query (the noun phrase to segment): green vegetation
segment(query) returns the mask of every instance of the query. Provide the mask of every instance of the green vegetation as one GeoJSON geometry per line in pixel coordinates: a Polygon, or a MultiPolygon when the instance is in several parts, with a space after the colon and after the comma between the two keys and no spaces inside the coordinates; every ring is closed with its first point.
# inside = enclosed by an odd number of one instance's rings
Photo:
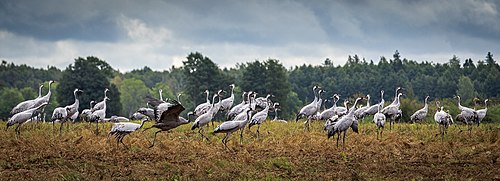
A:
{"type": "MultiPolygon", "coordinates": [[[[366,121],[360,125],[360,134],[348,132],[345,151],[336,147],[334,139],[328,140],[320,122],[313,122],[311,132],[304,132],[302,122],[291,122],[286,124],[273,122],[265,122],[261,130],[261,139],[257,139],[254,129],[244,131],[244,143],[240,145],[237,133],[231,136],[228,145],[231,150],[225,150],[221,142],[224,134],[208,135],[212,142],[201,141],[199,134],[189,129],[191,125],[184,125],[171,131],[158,134],[157,145],[149,150],[150,141],[155,130],[143,132],[139,130],[126,137],[123,141],[131,147],[128,151],[121,145],[117,146],[114,140],[106,144],[106,135],[102,133],[96,137],[93,131],[95,125],[86,123],[69,124],[69,129],[64,129],[63,134],[58,136],[58,130],[52,130],[52,124],[37,123],[24,125],[20,136],[16,137],[13,128],[0,132],[0,177],[6,180],[87,180],[110,179],[193,180],[331,180],[339,179],[356,180],[362,179],[373,180],[491,180],[499,179],[500,165],[500,127],[496,124],[484,124],[473,128],[472,135],[459,129],[465,129],[464,125],[452,125],[444,139],[435,136],[437,129],[437,124],[397,124],[392,131],[385,129],[383,140],[377,140],[374,123],[366,121]]],[[[112,123],[104,123],[102,128],[109,130],[112,123]]],[[[5,127],[5,123],[1,122],[0,127],[5,127]]],[[[149,127],[152,123],[147,123],[144,127],[149,127]]]]}
{"type": "MultiPolygon", "coordinates": [[[[73,100],[72,92],[76,87],[85,91],[81,98],[81,109],[87,108],[90,100],[102,100],[102,93],[105,87],[111,89],[107,115],[119,115],[128,116],[140,106],[145,106],[142,97],[148,94],[157,98],[159,89],[163,89],[164,97],[174,98],[178,93],[183,93],[182,102],[187,110],[192,110],[196,105],[206,101],[203,92],[206,88],[212,92],[223,89],[229,93],[229,84],[235,83],[236,103],[241,101],[241,92],[252,90],[263,96],[269,93],[275,95],[273,101],[280,102],[282,109],[280,118],[291,119],[302,106],[310,102],[314,97],[311,89],[315,84],[323,87],[327,92],[323,98],[329,97],[335,93],[340,94],[342,99],[353,99],[357,96],[372,95],[372,104],[379,101],[379,90],[385,90],[385,102],[392,101],[396,86],[405,87],[403,101],[403,120],[407,121],[412,113],[423,106],[423,100],[428,94],[431,101],[447,102],[444,107],[456,115],[456,100],[450,99],[458,93],[464,98],[462,104],[469,107],[484,108],[483,99],[490,98],[488,115],[483,122],[494,122],[495,117],[500,117],[496,112],[500,98],[500,67],[494,59],[492,54],[488,52],[484,60],[464,59],[463,64],[459,57],[453,56],[447,63],[417,62],[403,57],[397,50],[391,58],[381,57],[375,65],[373,60],[368,61],[356,55],[350,56],[344,66],[334,66],[333,61],[327,58],[323,65],[304,65],[286,68],[276,59],[258,60],[239,64],[234,68],[221,68],[209,58],[198,52],[189,53],[182,67],[172,67],[168,70],[156,71],[146,67],[128,72],[119,72],[105,61],[95,57],[78,58],[63,71],[53,67],[45,69],[37,69],[24,65],[16,65],[3,61],[0,67],[0,95],[12,99],[0,102],[0,118],[7,119],[9,110],[21,100],[32,99],[36,96],[39,84],[56,79],[55,89],[51,103],[45,111],[49,116],[54,107],[71,104],[73,100]],[[479,102],[473,102],[473,98],[478,98],[479,102]],[[15,92],[21,92],[20,97],[15,92]]],[[[328,107],[333,103],[328,102],[324,105],[328,107]]]]}

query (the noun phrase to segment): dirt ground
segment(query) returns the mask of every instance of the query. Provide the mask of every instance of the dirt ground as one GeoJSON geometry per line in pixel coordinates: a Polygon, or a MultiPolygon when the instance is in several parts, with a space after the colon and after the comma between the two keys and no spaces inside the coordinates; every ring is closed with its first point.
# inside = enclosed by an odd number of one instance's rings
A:
{"type": "MultiPolygon", "coordinates": [[[[239,134],[232,134],[228,145],[231,150],[225,150],[221,142],[223,134],[211,134],[213,127],[207,127],[207,131],[210,141],[202,141],[196,130],[191,132],[189,123],[169,132],[158,133],[157,144],[152,148],[148,148],[154,130],[137,131],[125,137],[124,142],[131,148],[127,149],[113,141],[106,143],[106,132],[101,132],[99,136],[94,135],[95,126],[88,123],[72,124],[59,135],[57,131],[53,131],[51,124],[37,123],[23,125],[20,136],[16,136],[13,128],[0,131],[0,180],[95,180],[99,179],[112,180],[234,180],[238,179],[257,180],[387,180],[500,180],[500,125],[483,125],[473,128],[472,133],[460,132],[463,126],[451,126],[446,137],[435,136],[438,131],[437,126],[432,124],[398,124],[391,130],[386,128],[382,140],[377,140],[374,125],[370,123],[361,123],[359,135],[348,130],[345,149],[336,146],[336,139],[328,139],[320,122],[313,123],[311,131],[304,131],[302,122],[281,123],[267,122],[261,127],[261,136],[258,140],[253,126],[251,132],[244,130],[244,143],[239,145],[239,134]]],[[[107,123],[102,130],[109,130],[112,123],[107,123]]],[[[3,121],[0,126],[6,127],[3,121]]],[[[144,126],[149,127],[150,123],[144,126]]]]}

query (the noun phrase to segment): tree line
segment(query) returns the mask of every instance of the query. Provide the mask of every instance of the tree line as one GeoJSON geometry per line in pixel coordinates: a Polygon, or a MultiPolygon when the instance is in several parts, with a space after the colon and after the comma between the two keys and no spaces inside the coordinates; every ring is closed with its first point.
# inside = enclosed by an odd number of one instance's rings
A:
{"type": "MultiPolygon", "coordinates": [[[[333,65],[332,60],[327,58],[321,65],[303,65],[286,68],[277,59],[257,60],[245,63],[239,63],[233,68],[222,68],[198,51],[188,54],[181,67],[172,67],[168,70],[155,71],[146,66],[142,68],[123,73],[116,70],[104,60],[92,56],[76,58],[74,62],[63,70],[51,66],[44,69],[34,68],[27,65],[17,65],[3,61],[0,68],[0,118],[5,120],[12,107],[23,100],[35,98],[38,94],[38,86],[42,83],[55,80],[54,92],[50,107],[45,110],[50,114],[54,107],[69,105],[74,101],[73,91],[76,87],[84,91],[80,100],[80,109],[88,108],[90,100],[102,101],[104,88],[110,89],[109,95],[110,99],[107,115],[119,115],[128,116],[141,107],[147,106],[143,99],[147,95],[158,97],[158,91],[163,89],[163,96],[174,99],[181,92],[181,101],[188,110],[192,110],[198,104],[205,102],[204,90],[209,89],[212,93],[222,88],[226,93],[225,97],[229,97],[230,91],[229,85],[233,83],[237,86],[235,90],[235,104],[240,103],[242,91],[255,91],[261,96],[274,95],[273,101],[281,103],[281,117],[287,119],[293,118],[298,110],[313,99],[312,86],[317,85],[328,91],[323,98],[331,97],[334,93],[341,94],[341,99],[370,94],[372,98],[372,104],[380,100],[380,90],[385,90],[385,100],[391,101],[396,87],[405,87],[405,102],[422,102],[427,94],[433,99],[451,98],[459,93],[464,99],[463,105],[471,105],[474,97],[481,99],[489,98],[494,104],[500,95],[500,68],[489,51],[484,59],[476,62],[469,58],[463,61],[455,55],[445,63],[419,62],[401,57],[397,49],[392,58],[381,57],[377,64],[372,60],[368,61],[356,55],[349,56],[344,65],[333,65]]],[[[421,106],[417,104],[407,108],[410,115],[421,106]]],[[[325,106],[332,106],[330,101],[325,106]]],[[[46,87],[44,93],[48,92],[46,87]]]]}

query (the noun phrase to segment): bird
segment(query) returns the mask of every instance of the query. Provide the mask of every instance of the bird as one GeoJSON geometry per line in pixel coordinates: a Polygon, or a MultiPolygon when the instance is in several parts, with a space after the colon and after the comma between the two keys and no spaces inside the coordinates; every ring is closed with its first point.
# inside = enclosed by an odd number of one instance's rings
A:
{"type": "Polygon", "coordinates": [[[485,103],[485,107],[486,108],[482,109],[476,111],[478,116],[478,126],[479,124],[486,115],[486,114],[488,110],[487,106],[487,102],[490,100],[486,99],[485,98],[484,105],[485,103]]]}
{"type": "Polygon", "coordinates": [[[388,106],[399,104],[399,98],[398,100],[399,91],[404,89],[400,87],[397,87],[395,92],[395,96],[393,102],[388,106]]]}
{"type": "Polygon", "coordinates": [[[345,138],[348,128],[352,128],[354,132],[358,133],[358,129],[355,123],[357,121],[355,117],[354,118],[354,113],[356,109],[356,107],[357,103],[363,98],[357,97],[352,107],[349,111],[348,114],[342,117],[332,126],[330,130],[328,130],[328,139],[336,134],[338,134],[337,141],[337,148],[338,146],[338,142],[340,138],[340,135],[343,131],[343,139],[342,144],[344,151],[345,149],[345,145],[344,147],[345,142],[345,138]]]}
{"type": "Polygon", "coordinates": [[[274,122],[287,123],[289,123],[285,120],[279,119],[278,116],[278,111],[282,110],[280,108],[280,104],[277,102],[275,102],[274,106],[275,106],[274,110],[275,114],[274,119],[270,121],[274,122]]]}
{"type": "Polygon", "coordinates": [[[223,122],[223,123],[214,129],[213,133],[226,133],[225,137],[221,140],[225,148],[228,149],[227,144],[228,139],[230,135],[234,132],[238,130],[240,130],[240,144],[244,143],[243,142],[243,130],[244,128],[251,118],[252,110],[251,108],[246,108],[246,111],[244,111],[246,115],[244,119],[235,120],[223,122]]]}
{"type": "Polygon", "coordinates": [[[114,123],[119,122],[127,121],[127,122],[131,120],[125,117],[113,115],[114,116],[111,116],[109,120],[111,122],[116,122],[114,123]]]}
{"type": "Polygon", "coordinates": [[[250,108],[253,110],[255,110],[255,100],[257,93],[252,91],[249,91],[247,94],[247,101],[242,106],[236,107],[238,106],[233,107],[234,109],[235,110],[231,109],[230,113],[228,116],[229,120],[233,120],[237,117],[240,116],[241,118],[242,114],[244,117],[245,113],[244,110],[246,110],[246,108],[250,108]]]}
{"type": "MultiPolygon", "coordinates": [[[[42,104],[45,103],[49,103],[52,94],[51,89],[51,85],[56,81],[50,80],[48,84],[48,91],[46,95],[41,97],[37,99],[35,99],[35,104],[31,106],[33,107],[37,107],[42,104]]],[[[41,114],[44,113],[44,110],[46,106],[43,106],[40,111],[37,111],[41,114]]],[[[43,117],[43,121],[45,122],[45,116],[40,116],[43,117]]]]}
{"type": "Polygon", "coordinates": [[[377,106],[378,109],[376,114],[375,114],[373,118],[373,122],[374,122],[377,128],[377,139],[379,139],[379,129],[380,131],[380,139],[382,139],[383,135],[383,131],[386,120],[386,116],[382,113],[380,112],[381,108],[380,106],[377,106]]]}
{"type": "MultiPolygon", "coordinates": [[[[152,128],[154,128],[161,129],[154,133],[154,137],[152,143],[152,145],[148,147],[150,148],[154,146],[157,134],[163,131],[167,131],[175,128],[181,125],[186,124],[190,121],[189,120],[179,116],[181,112],[185,110],[185,108],[178,102],[174,100],[171,100],[172,103],[170,107],[160,115],[159,119],[155,119],[156,123],[150,127],[143,130],[143,132],[152,128]]],[[[191,112],[189,113],[188,114],[188,119],[190,114],[194,114],[191,112]]]]}
{"type": "Polygon", "coordinates": [[[235,116],[239,113],[240,109],[246,104],[248,100],[245,100],[245,98],[246,98],[249,93],[245,92],[243,92],[242,95],[242,101],[241,103],[234,106],[226,113],[226,120],[232,120],[234,117],[235,116]]]}
{"type": "Polygon", "coordinates": [[[207,137],[203,134],[204,130],[204,126],[210,122],[213,118],[213,107],[215,100],[218,96],[217,94],[214,94],[212,101],[212,105],[210,107],[205,113],[198,116],[192,125],[191,130],[193,130],[197,128],[199,128],[199,129],[198,133],[202,135],[202,141],[204,137],[208,141],[210,141],[208,137],[207,137]]]}
{"type": "Polygon", "coordinates": [[[109,92],[109,90],[107,87],[104,91],[104,97],[102,101],[95,104],[93,108],[92,107],[92,112],[96,111],[97,110],[105,109],[106,106],[105,105],[107,100],[109,100],[109,98],[107,96],[107,92],[109,92]]]}
{"type": "Polygon", "coordinates": [[[144,108],[139,108],[137,112],[145,116],[149,119],[151,120],[155,120],[156,122],[155,114],[155,110],[151,108],[147,108],[143,107],[144,108]]]}
{"type": "Polygon", "coordinates": [[[470,126],[474,123],[477,123],[479,126],[478,116],[477,112],[474,109],[462,106],[461,103],[461,97],[458,95],[456,95],[455,98],[458,98],[458,107],[461,112],[462,113],[460,113],[465,121],[469,126],[470,130],[468,131],[471,131],[472,127],[470,126]]]}
{"type": "Polygon", "coordinates": [[[15,130],[16,130],[17,135],[20,135],[20,126],[30,119],[34,117],[38,110],[46,106],[49,103],[42,103],[42,104],[36,107],[20,112],[16,114],[9,118],[7,123],[6,126],[6,130],[11,126],[15,124],[18,124],[15,130]]]}
{"type": "Polygon", "coordinates": [[[210,103],[209,96],[209,90],[205,90],[206,98],[206,102],[202,103],[197,106],[196,107],[194,111],[195,116],[199,116],[205,113],[211,108],[212,104],[210,103]]]}
{"type": "MultiPolygon", "coordinates": [[[[215,118],[221,107],[221,99],[223,91],[224,90],[219,90],[217,93],[218,97],[217,95],[218,99],[218,102],[213,105],[213,109],[212,114],[213,112],[213,118],[215,118]]],[[[216,127],[214,125],[214,119],[211,120],[212,126],[212,127],[216,127]]]]}
{"type": "Polygon", "coordinates": [[[128,148],[123,142],[124,137],[129,134],[137,130],[142,128],[146,120],[142,120],[140,124],[129,122],[120,122],[114,123],[109,133],[108,132],[107,142],[109,142],[110,137],[114,134],[118,145],[118,143],[122,143],[125,148],[128,149],[128,148]]]}
{"type": "MultiPolygon", "coordinates": [[[[268,103],[264,109],[254,114],[251,119],[248,126],[250,131],[250,129],[253,125],[257,125],[258,127],[256,133],[257,131],[257,136],[258,140],[260,136],[260,131],[259,131],[262,124],[267,118],[270,106],[270,103],[268,103]]],[[[276,102],[273,106],[274,107],[276,106],[276,102]]],[[[268,96],[267,99],[269,96],[268,94],[268,96]]]]}
{"type": "MultiPolygon", "coordinates": [[[[314,90],[318,89],[317,85],[312,88],[315,95],[314,101],[309,104],[303,107],[296,116],[296,121],[303,116],[305,116],[307,119],[305,123],[305,130],[309,130],[311,116],[315,115],[318,111],[318,105],[317,100],[318,102],[320,96],[316,96],[316,91],[314,90]]],[[[322,94],[322,90],[321,90],[317,92],[319,93],[317,94],[322,94]]]]}
{"type": "Polygon", "coordinates": [[[370,96],[369,94],[365,97],[367,97],[367,102],[366,106],[359,108],[355,111],[354,116],[355,114],[356,119],[361,120],[362,120],[365,115],[364,112],[366,110],[369,108],[370,108],[370,96]]]}
{"type": "Polygon", "coordinates": [[[86,109],[82,110],[82,111],[80,115],[80,119],[83,121],[88,121],[90,120],[90,116],[92,112],[91,111],[92,108],[95,103],[95,101],[93,100],[90,101],[90,105],[89,109],[86,109]]]}
{"type": "Polygon", "coordinates": [[[10,111],[10,115],[8,116],[12,116],[18,113],[29,109],[33,107],[35,104],[36,99],[42,98],[41,97],[41,91],[44,85],[42,83],[39,87],[39,96],[36,98],[31,100],[27,100],[22,102],[18,104],[10,111]]]}
{"type": "Polygon", "coordinates": [[[383,90],[379,91],[381,92],[381,102],[377,104],[373,105],[366,109],[363,113],[363,115],[373,115],[377,113],[378,111],[378,109],[383,109],[384,104],[385,102],[383,96],[384,98],[384,92],[383,90]]]}
{"type": "Polygon", "coordinates": [[[103,101],[100,101],[104,103],[103,106],[103,108],[98,110],[95,110],[92,112],[90,120],[93,122],[95,121],[96,123],[96,135],[100,134],[99,133],[99,127],[98,125],[99,121],[103,121],[105,119],[106,113],[106,101],[109,101],[109,98],[105,96],[103,101]]]}
{"type": "Polygon", "coordinates": [[[235,85],[233,84],[230,85],[231,89],[231,93],[230,97],[227,98],[222,100],[220,103],[221,107],[220,108],[220,112],[222,112],[229,111],[233,105],[234,99],[234,91],[235,85]]]}
{"type": "Polygon", "coordinates": [[[443,111],[443,107],[441,106],[439,100],[438,102],[437,100],[436,105],[438,109],[435,114],[434,116],[434,120],[438,123],[439,131],[439,132],[436,136],[440,134],[441,134],[443,140],[444,138],[444,136],[449,125],[453,123],[453,120],[451,116],[448,112],[443,111]]]}
{"type": "Polygon", "coordinates": [[[334,94],[332,97],[333,102],[333,106],[327,109],[326,109],[320,113],[319,120],[327,120],[333,116],[335,115],[336,104],[337,104],[338,99],[336,99],[336,95],[338,94],[334,94]]]}
{"type": "MultiPolygon", "coordinates": [[[[349,102],[347,99],[345,99],[343,105],[344,103],[344,107],[342,107],[336,106],[334,110],[334,114],[340,116],[346,115],[348,112],[348,108],[347,110],[349,102]]],[[[337,100],[339,100],[339,95],[336,96],[337,100]]]]}
{"type": "Polygon", "coordinates": [[[164,101],[162,94],[163,90],[161,89],[158,90],[159,94],[159,100],[164,101]]]}
{"type": "Polygon", "coordinates": [[[75,102],[71,105],[69,105],[65,107],[59,107],[55,108],[52,115],[51,120],[53,124],[53,128],[56,121],[61,123],[61,125],[59,131],[60,135],[62,132],[63,124],[72,116],[75,114],[78,115],[77,112],[78,112],[79,104],[78,96],[82,93],[82,91],[78,89],[75,89],[73,93],[74,95],[75,102]]]}
{"type": "Polygon", "coordinates": [[[398,95],[396,98],[395,104],[392,104],[382,109],[381,112],[389,119],[390,129],[392,129],[392,125],[393,125],[396,119],[400,118],[402,113],[400,109],[399,110],[400,104],[400,98],[403,94],[402,93],[398,93],[398,95]]]}
{"type": "Polygon", "coordinates": [[[425,100],[424,101],[424,107],[422,109],[418,110],[413,114],[412,114],[410,118],[411,122],[418,122],[424,120],[424,119],[427,115],[428,111],[428,102],[429,96],[426,96],[425,100]]]}

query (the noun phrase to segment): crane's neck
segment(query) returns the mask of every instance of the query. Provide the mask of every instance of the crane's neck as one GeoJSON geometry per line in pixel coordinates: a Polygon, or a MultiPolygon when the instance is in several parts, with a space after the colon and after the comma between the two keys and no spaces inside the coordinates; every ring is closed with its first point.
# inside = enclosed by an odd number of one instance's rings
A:
{"type": "Polygon", "coordinates": [[[459,96],[457,96],[458,100],[458,107],[461,108],[462,108],[461,101],[461,97],[459,96]]]}
{"type": "Polygon", "coordinates": [[[352,107],[351,110],[350,109],[348,115],[351,116],[353,116],[356,109],[356,106],[359,100],[360,99],[356,99],[355,102],[352,107]]]}
{"type": "Polygon", "coordinates": [[[486,99],[484,103],[485,103],[485,109],[487,109],[487,105],[488,99],[486,99]]]}
{"type": "Polygon", "coordinates": [[[319,99],[317,97],[317,93],[313,87],[313,89],[314,98],[313,102],[315,102],[319,99]]]}
{"type": "Polygon", "coordinates": [[[43,85],[44,84],[40,85],[39,89],[39,93],[38,98],[41,97],[43,85]]]}
{"type": "Polygon", "coordinates": [[[367,99],[367,103],[366,107],[370,107],[370,96],[368,94],[367,99]]]}
{"type": "Polygon", "coordinates": [[[159,98],[162,102],[163,101],[162,90],[161,88],[159,91],[159,98]]]}
{"type": "Polygon", "coordinates": [[[206,102],[210,103],[209,96],[209,92],[207,90],[206,92],[206,102]]]}
{"type": "Polygon", "coordinates": [[[230,96],[233,100],[234,98],[234,86],[232,86],[231,92],[231,96],[230,96]]]}
{"type": "Polygon", "coordinates": [[[136,129],[141,129],[146,121],[146,119],[143,119],[141,122],[141,124],[139,128],[136,129]]]}
{"type": "Polygon", "coordinates": [[[250,121],[251,117],[251,111],[247,111],[247,115],[245,121],[244,120],[244,125],[245,125],[250,121]]]}
{"type": "Polygon", "coordinates": [[[180,100],[181,94],[178,94],[177,99],[177,101],[180,105],[181,101],[180,100]]]}

